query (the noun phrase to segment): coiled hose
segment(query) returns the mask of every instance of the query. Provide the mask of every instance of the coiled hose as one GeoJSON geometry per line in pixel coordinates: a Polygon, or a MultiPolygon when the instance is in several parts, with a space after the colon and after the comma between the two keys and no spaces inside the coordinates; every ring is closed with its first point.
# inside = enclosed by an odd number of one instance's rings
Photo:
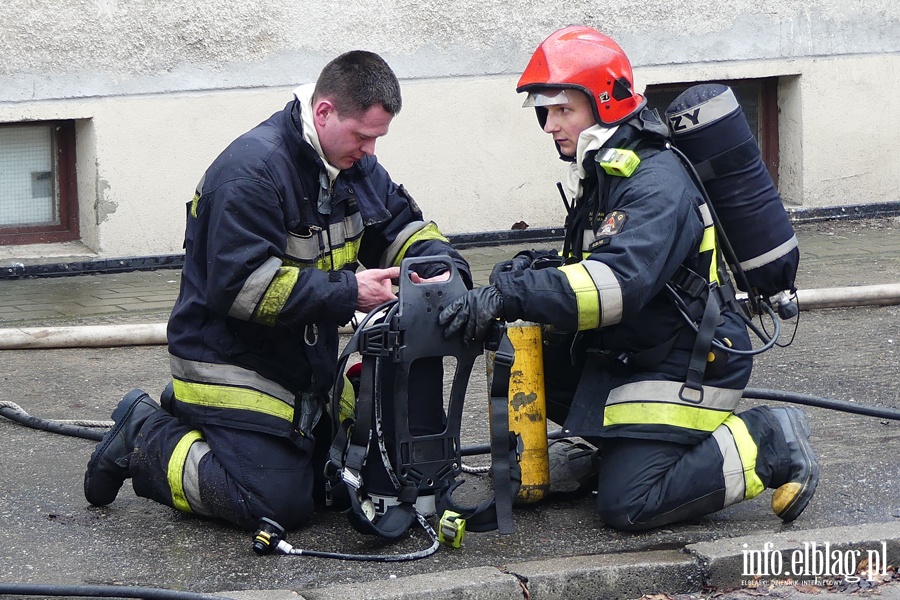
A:
{"type": "Polygon", "coordinates": [[[105,598],[137,598],[151,600],[228,600],[222,596],[143,587],[96,585],[54,585],[30,584],[0,583],[0,596],[10,595],[19,597],[24,596],[61,597],[59,596],[105,598]]]}

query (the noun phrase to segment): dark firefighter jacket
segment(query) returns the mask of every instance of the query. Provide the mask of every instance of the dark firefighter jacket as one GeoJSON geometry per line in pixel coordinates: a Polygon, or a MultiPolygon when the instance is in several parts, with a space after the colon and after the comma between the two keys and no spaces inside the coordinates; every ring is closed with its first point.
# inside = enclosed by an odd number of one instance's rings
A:
{"type": "MultiPolygon", "coordinates": [[[[687,268],[707,281],[717,279],[718,256],[712,219],[696,186],[674,152],[665,147],[656,111],[645,111],[620,127],[598,152],[586,154],[584,193],[567,220],[567,239],[574,239],[573,250],[564,267],[503,273],[495,281],[503,296],[507,320],[520,319],[547,324],[566,332],[576,332],[573,356],[584,365],[565,425],[576,434],[596,436],[650,438],[691,444],[709,435],[735,408],[750,374],[752,358],[715,351],[705,366],[702,401],[684,388],[696,334],[685,322],[665,286],[687,268]],[[605,174],[595,163],[605,148],[634,149],[642,161],[630,177],[605,174]]],[[[716,320],[716,337],[739,349],[750,349],[749,335],[739,317],[726,308],[716,320]]],[[[696,300],[681,292],[686,304],[696,300]]]]}
{"type": "MultiPolygon", "coordinates": [[[[374,156],[367,156],[339,174],[330,189],[321,158],[301,136],[301,103],[296,100],[229,145],[207,170],[187,208],[186,253],[180,292],[168,324],[168,342],[178,416],[189,422],[217,424],[287,436],[306,435],[321,414],[323,392],[331,386],[336,368],[339,326],[352,320],[357,300],[356,268],[361,264],[373,269],[399,265],[404,256],[450,255],[469,288],[472,281],[468,266],[434,224],[426,221],[404,188],[395,184],[374,156]],[[316,210],[320,194],[331,193],[332,207],[329,215],[316,210]]],[[[431,277],[440,265],[425,265],[420,274],[431,277]]]]}

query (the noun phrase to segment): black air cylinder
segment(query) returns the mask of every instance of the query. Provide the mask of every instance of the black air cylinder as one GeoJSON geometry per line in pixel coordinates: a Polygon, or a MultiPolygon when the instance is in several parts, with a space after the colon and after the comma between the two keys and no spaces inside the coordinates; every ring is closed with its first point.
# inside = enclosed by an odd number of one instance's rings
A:
{"type": "Polygon", "coordinates": [[[665,112],[675,145],[690,159],[703,182],[722,227],[753,290],[746,290],[743,282],[737,277],[736,284],[745,292],[757,292],[767,298],[783,290],[793,291],[799,259],[797,239],[778,192],[761,158],[759,148],[751,133],[747,120],[731,89],[718,83],[692,86],[675,99],[665,112]]]}

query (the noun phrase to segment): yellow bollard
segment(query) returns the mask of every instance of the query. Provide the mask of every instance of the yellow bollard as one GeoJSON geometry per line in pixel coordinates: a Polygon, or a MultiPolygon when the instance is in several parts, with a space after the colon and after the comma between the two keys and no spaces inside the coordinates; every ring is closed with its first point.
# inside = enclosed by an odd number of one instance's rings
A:
{"type": "Polygon", "coordinates": [[[515,501],[520,504],[534,503],[543,499],[549,488],[549,469],[543,360],[541,327],[537,324],[520,320],[507,325],[507,335],[515,351],[515,361],[510,374],[509,393],[509,429],[521,436],[523,447],[520,464],[522,484],[515,501]]]}

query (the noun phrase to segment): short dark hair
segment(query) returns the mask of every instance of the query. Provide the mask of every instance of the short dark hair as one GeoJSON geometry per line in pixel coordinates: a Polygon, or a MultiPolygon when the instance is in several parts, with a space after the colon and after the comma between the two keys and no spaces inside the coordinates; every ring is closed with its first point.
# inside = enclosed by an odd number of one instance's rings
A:
{"type": "Polygon", "coordinates": [[[324,67],[317,80],[313,96],[316,100],[326,98],[332,102],[338,112],[347,116],[354,117],[367,110],[372,106],[380,104],[384,110],[392,115],[399,113],[402,103],[399,83],[394,73],[385,61],[378,55],[369,51],[355,50],[344,53],[332,60],[324,67]]]}

